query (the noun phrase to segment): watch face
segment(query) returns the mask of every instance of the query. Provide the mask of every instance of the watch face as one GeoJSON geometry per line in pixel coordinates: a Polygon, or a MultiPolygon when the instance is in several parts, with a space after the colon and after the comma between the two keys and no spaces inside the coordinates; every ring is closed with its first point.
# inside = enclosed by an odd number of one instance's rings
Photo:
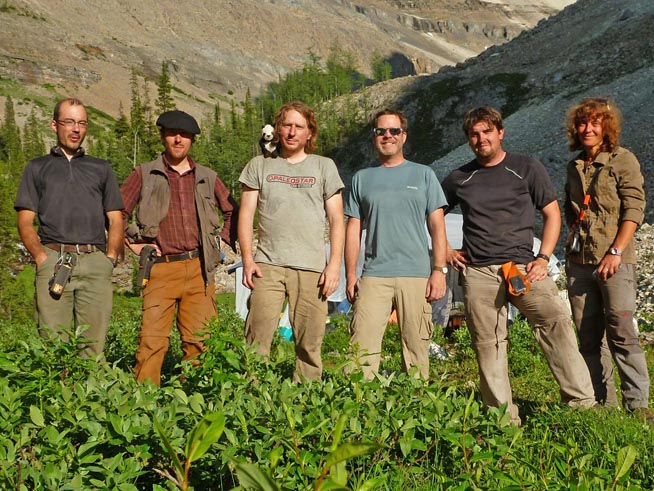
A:
{"type": "Polygon", "coordinates": [[[615,255],[620,256],[622,255],[622,253],[619,249],[615,248],[610,248],[609,252],[611,255],[615,255]]]}

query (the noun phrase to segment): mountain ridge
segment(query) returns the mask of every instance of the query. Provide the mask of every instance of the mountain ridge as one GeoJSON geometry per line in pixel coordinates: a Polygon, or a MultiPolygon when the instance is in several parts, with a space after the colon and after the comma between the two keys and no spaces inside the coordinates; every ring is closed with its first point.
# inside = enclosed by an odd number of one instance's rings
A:
{"type": "Polygon", "coordinates": [[[364,72],[368,72],[371,54],[377,52],[391,61],[396,76],[420,71],[433,72],[443,65],[456,63],[475,55],[489,45],[506,41],[568,4],[571,0],[482,2],[477,0],[452,0],[448,2],[417,0],[326,0],[318,2],[308,0],[222,1],[200,0],[187,4],[146,0],[136,3],[125,0],[4,0],[4,7],[0,9],[0,77],[21,82],[33,93],[40,96],[75,94],[101,111],[116,117],[120,106],[129,107],[131,68],[150,81],[150,92],[155,93],[153,84],[164,60],[168,61],[179,107],[196,112],[220,100],[241,100],[249,87],[254,95],[266,85],[306,62],[311,51],[325,60],[332,44],[352,53],[364,72]]]}

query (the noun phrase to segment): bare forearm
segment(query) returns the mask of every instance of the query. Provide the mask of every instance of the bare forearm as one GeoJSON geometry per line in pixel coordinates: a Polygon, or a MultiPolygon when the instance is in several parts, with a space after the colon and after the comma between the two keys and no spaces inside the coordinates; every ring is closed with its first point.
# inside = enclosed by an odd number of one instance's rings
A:
{"type": "Polygon", "coordinates": [[[616,237],[612,246],[622,251],[626,248],[632,239],[638,227],[637,223],[629,220],[623,220],[620,224],[616,237]]]}
{"type": "Polygon", "coordinates": [[[40,264],[46,258],[46,254],[44,248],[41,243],[37,233],[34,227],[34,221],[35,213],[25,210],[18,211],[17,226],[21,240],[28,251],[37,264],[40,264]]]}
{"type": "Polygon", "coordinates": [[[444,266],[447,261],[447,250],[448,246],[445,222],[443,209],[438,209],[431,213],[428,218],[428,227],[432,243],[432,258],[434,266],[444,266]]]}
{"type": "Polygon", "coordinates": [[[543,217],[543,227],[540,250],[539,252],[548,256],[551,256],[556,246],[559,237],[561,225],[561,219],[560,210],[557,202],[555,201],[544,207],[542,211],[543,217]]]}
{"type": "Polygon", "coordinates": [[[109,226],[107,238],[107,248],[106,255],[111,258],[116,259],[122,255],[124,238],[124,230],[122,212],[120,211],[113,211],[107,213],[109,220],[109,226]]]}
{"type": "Polygon", "coordinates": [[[241,204],[239,212],[237,230],[238,239],[241,251],[242,260],[244,264],[253,261],[253,236],[254,218],[258,201],[258,191],[243,185],[243,190],[241,198],[241,204]]]}
{"type": "Polygon", "coordinates": [[[360,253],[361,241],[361,224],[359,220],[351,217],[348,221],[346,234],[345,249],[345,261],[346,277],[356,277],[356,271],[358,259],[360,253]]]}
{"type": "Polygon", "coordinates": [[[339,217],[334,217],[334,219],[330,221],[330,253],[329,264],[332,264],[340,266],[342,260],[345,240],[345,227],[344,218],[342,215],[339,217]]]}

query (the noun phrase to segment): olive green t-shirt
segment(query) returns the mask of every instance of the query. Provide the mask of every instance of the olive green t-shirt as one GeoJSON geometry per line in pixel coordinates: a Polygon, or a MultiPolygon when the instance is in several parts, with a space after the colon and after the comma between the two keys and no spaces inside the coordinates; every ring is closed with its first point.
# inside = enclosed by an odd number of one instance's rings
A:
{"type": "Polygon", "coordinates": [[[326,216],[324,203],[344,187],[335,164],[331,159],[312,154],[300,163],[292,164],[280,157],[266,159],[262,156],[255,157],[246,165],[239,178],[240,183],[259,191],[257,210],[259,214],[258,231],[258,242],[255,258],[255,262],[319,272],[322,272],[326,264],[325,237],[326,216]]]}

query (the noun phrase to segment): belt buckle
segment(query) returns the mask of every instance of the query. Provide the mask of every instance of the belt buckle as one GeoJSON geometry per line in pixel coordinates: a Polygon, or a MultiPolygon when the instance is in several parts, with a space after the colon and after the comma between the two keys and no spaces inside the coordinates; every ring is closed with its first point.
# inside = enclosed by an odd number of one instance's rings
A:
{"type": "Polygon", "coordinates": [[[80,244],[75,244],[74,246],[76,251],[78,255],[84,253],[89,253],[94,252],[93,247],[92,245],[88,244],[81,244],[81,248],[80,249],[80,244]]]}

